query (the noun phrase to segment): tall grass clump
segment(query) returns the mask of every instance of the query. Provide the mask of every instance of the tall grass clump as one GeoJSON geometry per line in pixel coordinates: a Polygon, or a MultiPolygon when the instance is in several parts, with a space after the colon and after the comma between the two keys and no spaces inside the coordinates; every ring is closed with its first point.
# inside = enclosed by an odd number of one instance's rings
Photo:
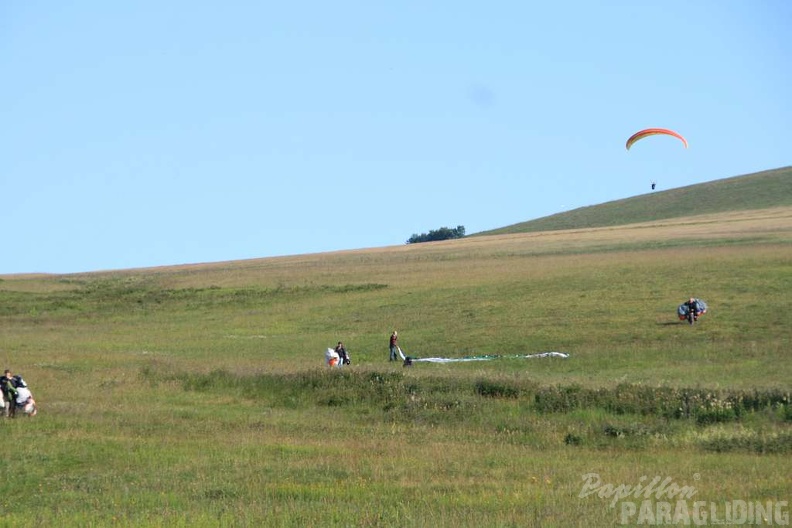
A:
{"type": "Polygon", "coordinates": [[[746,452],[760,454],[785,454],[792,453],[792,432],[787,430],[783,431],[770,431],[747,429],[742,429],[735,431],[718,430],[702,436],[698,443],[703,450],[720,453],[746,452]]]}
{"type": "Polygon", "coordinates": [[[642,385],[620,384],[613,388],[586,388],[579,385],[545,387],[538,389],[534,397],[535,408],[541,413],[564,413],[579,409],[602,409],[615,414],[634,414],[679,419],[689,419],[704,425],[711,423],[739,420],[745,414],[758,412],[765,409],[781,411],[785,416],[789,414],[790,392],[778,389],[756,390],[717,390],[697,388],[653,387],[642,385]]]}
{"type": "MultiPolygon", "coordinates": [[[[207,373],[184,373],[174,376],[186,391],[232,392],[246,398],[268,402],[274,405],[306,407],[317,406],[374,409],[387,413],[392,411],[413,414],[420,410],[448,410],[487,406],[487,401],[506,400],[520,402],[539,414],[567,414],[582,410],[600,410],[611,416],[631,415],[690,421],[702,425],[739,421],[748,416],[765,411],[782,423],[790,416],[790,392],[778,389],[753,390],[686,388],[621,384],[611,388],[588,388],[576,384],[541,386],[532,381],[507,381],[500,377],[467,380],[431,377],[415,378],[398,371],[314,369],[296,373],[243,375],[217,370],[207,373]]],[[[147,371],[143,374],[150,379],[151,373],[147,371]]]]}

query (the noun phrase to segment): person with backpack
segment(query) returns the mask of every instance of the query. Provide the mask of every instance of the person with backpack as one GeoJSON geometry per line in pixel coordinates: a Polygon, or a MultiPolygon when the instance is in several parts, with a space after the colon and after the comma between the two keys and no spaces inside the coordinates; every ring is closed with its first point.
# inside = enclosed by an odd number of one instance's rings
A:
{"type": "Polygon", "coordinates": [[[334,350],[338,355],[342,364],[345,365],[350,365],[351,362],[347,351],[343,343],[340,340],[334,350]]]}
{"type": "Polygon", "coordinates": [[[37,413],[37,408],[36,403],[27,384],[20,375],[14,375],[12,378],[12,383],[16,391],[15,407],[21,409],[23,413],[29,417],[35,416],[37,413]]]}
{"type": "Polygon", "coordinates": [[[15,385],[13,376],[10,370],[6,369],[2,378],[0,378],[0,389],[2,390],[3,406],[4,404],[3,413],[4,417],[14,417],[18,392],[15,385]]]}
{"type": "Polygon", "coordinates": [[[688,319],[689,314],[691,317],[691,321],[696,321],[699,317],[707,312],[708,306],[703,300],[694,297],[690,297],[689,300],[678,306],[677,313],[680,320],[688,319]]]}

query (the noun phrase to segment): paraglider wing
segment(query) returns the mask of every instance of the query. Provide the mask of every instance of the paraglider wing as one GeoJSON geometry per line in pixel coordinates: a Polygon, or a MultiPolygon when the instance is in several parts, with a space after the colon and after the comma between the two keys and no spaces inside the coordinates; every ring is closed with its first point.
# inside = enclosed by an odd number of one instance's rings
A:
{"type": "Polygon", "coordinates": [[[672,130],[661,128],[648,128],[635,133],[626,141],[626,149],[629,150],[634,143],[646,137],[656,135],[667,135],[675,137],[682,141],[686,149],[688,146],[687,140],[680,134],[672,130]]]}
{"type": "Polygon", "coordinates": [[[341,365],[340,358],[337,352],[332,348],[327,348],[325,354],[325,361],[327,366],[332,367],[340,367],[341,365]]]}

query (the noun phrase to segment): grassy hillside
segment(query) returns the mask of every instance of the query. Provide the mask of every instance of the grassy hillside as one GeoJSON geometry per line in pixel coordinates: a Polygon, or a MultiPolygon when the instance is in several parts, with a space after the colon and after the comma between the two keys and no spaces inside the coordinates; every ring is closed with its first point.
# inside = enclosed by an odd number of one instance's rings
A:
{"type": "Polygon", "coordinates": [[[779,169],[772,170],[673,189],[582,208],[476,234],[481,235],[515,233],[611,226],[704,214],[711,214],[733,211],[757,209],[792,205],[792,166],[779,169]]]}
{"type": "Polygon", "coordinates": [[[629,501],[582,493],[586,474],[598,474],[603,484],[631,486],[658,477],[696,489],[695,500],[713,504],[722,518],[726,500],[777,505],[792,494],[792,380],[789,267],[792,257],[792,206],[694,216],[614,227],[473,237],[436,243],[200,265],[55,276],[6,276],[0,282],[0,362],[25,376],[42,409],[35,419],[0,420],[0,429],[8,442],[0,491],[0,524],[11,526],[455,526],[605,526],[637,523],[637,516],[622,517],[629,501]],[[405,352],[418,356],[510,355],[552,351],[569,352],[569,359],[504,359],[475,363],[402,365],[388,362],[387,337],[398,328],[405,352]],[[692,293],[708,301],[711,310],[693,327],[676,320],[676,306],[692,293]],[[353,366],[335,371],[323,367],[323,351],[343,339],[352,354],[353,366]]]}

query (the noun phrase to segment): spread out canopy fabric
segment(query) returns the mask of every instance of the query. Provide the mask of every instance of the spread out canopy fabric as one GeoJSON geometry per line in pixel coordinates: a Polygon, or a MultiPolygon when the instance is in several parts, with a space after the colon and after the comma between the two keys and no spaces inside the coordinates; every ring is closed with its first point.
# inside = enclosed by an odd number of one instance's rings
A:
{"type": "Polygon", "coordinates": [[[497,359],[523,359],[546,358],[560,358],[565,359],[569,358],[569,354],[560,352],[553,351],[533,354],[519,355],[489,355],[471,356],[456,358],[444,358],[440,357],[420,358],[411,358],[411,362],[451,363],[456,362],[485,361],[497,359]]]}
{"type": "Polygon", "coordinates": [[[684,145],[686,149],[688,146],[687,140],[681,135],[673,130],[662,128],[649,128],[637,132],[628,139],[626,143],[626,149],[629,150],[634,143],[646,137],[657,135],[667,135],[680,139],[684,145]]]}
{"type": "Polygon", "coordinates": [[[450,363],[455,362],[485,361],[497,359],[522,359],[545,358],[550,357],[568,359],[570,354],[555,351],[521,355],[520,354],[510,355],[486,355],[459,357],[455,358],[433,357],[424,358],[405,356],[400,347],[398,351],[401,358],[406,361],[409,357],[410,362],[450,363]]]}

